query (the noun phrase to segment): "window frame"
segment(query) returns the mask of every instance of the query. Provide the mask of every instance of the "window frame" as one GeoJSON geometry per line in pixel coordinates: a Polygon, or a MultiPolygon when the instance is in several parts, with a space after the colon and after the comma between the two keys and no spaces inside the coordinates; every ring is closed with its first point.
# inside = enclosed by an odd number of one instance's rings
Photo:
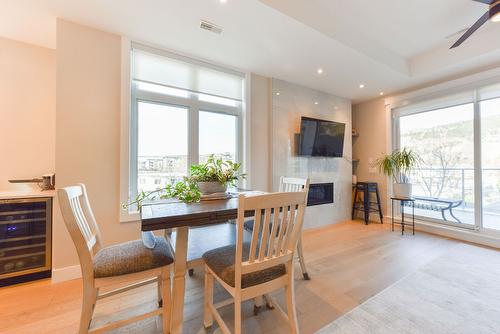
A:
{"type": "MultiPolygon", "coordinates": [[[[138,187],[138,165],[137,161],[138,157],[138,106],[140,102],[157,104],[177,107],[186,108],[188,112],[188,166],[199,163],[199,115],[200,111],[234,116],[236,121],[236,162],[243,162],[243,111],[244,101],[238,101],[237,105],[233,106],[200,100],[198,93],[187,91],[187,97],[170,95],[144,90],[139,88],[137,82],[131,81],[130,127],[129,140],[130,145],[128,190],[129,198],[133,198],[137,195],[138,187]]],[[[137,213],[137,208],[130,208],[129,214],[137,213]]],[[[245,78],[241,77],[245,85],[245,78]]],[[[155,85],[162,86],[160,83],[155,85]]]]}

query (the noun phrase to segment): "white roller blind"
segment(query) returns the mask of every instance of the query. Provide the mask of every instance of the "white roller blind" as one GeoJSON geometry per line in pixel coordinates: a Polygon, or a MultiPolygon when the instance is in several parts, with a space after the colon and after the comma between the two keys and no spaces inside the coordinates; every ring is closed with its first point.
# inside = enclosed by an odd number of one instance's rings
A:
{"type": "Polygon", "coordinates": [[[424,98],[415,98],[402,102],[402,106],[393,109],[393,116],[397,117],[444,108],[470,103],[474,103],[474,90],[466,90],[466,91],[450,93],[446,95],[425,96],[424,98]]]}
{"type": "Polygon", "coordinates": [[[496,98],[500,98],[500,83],[496,84],[490,85],[478,89],[478,100],[482,101],[483,100],[493,99],[496,98]]]}
{"type": "Polygon", "coordinates": [[[201,63],[196,61],[190,62],[173,57],[158,54],[137,48],[133,48],[132,52],[133,56],[133,62],[132,79],[145,82],[154,83],[166,86],[190,91],[205,94],[232,99],[240,101],[243,99],[243,76],[227,71],[217,69],[213,66],[205,66],[201,63]]]}

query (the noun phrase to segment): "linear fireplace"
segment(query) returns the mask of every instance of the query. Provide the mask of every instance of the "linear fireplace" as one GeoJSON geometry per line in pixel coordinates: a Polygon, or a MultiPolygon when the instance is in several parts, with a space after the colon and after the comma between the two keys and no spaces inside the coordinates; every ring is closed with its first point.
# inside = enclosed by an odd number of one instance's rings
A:
{"type": "Polygon", "coordinates": [[[312,206],[325,204],[334,203],[334,183],[316,183],[314,184],[310,184],[308,196],[308,206],[312,206]]]}

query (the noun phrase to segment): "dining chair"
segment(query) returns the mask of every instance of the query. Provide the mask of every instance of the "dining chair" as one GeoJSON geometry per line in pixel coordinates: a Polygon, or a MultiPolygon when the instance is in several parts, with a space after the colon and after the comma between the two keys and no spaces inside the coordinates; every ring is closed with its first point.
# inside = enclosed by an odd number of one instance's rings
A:
{"type": "Polygon", "coordinates": [[[79,257],[83,282],[83,298],[79,329],[79,333],[99,333],[113,329],[157,315],[162,315],[163,333],[169,333],[171,308],[170,266],[174,261],[171,247],[163,237],[156,237],[154,249],[145,248],[141,240],[132,241],[106,247],[102,246],[101,234],[90,205],[85,185],[79,184],[57,190],[59,204],[64,221],[74,243],[79,257]],[[90,329],[94,310],[97,300],[111,296],[155,282],[158,286],[158,308],[143,314],[109,323],[97,328],[90,329]],[[101,288],[107,292],[100,293],[101,288]]]}
{"type": "Polygon", "coordinates": [[[274,300],[273,304],[288,318],[291,333],[298,333],[298,325],[295,307],[293,258],[302,229],[303,219],[307,198],[307,190],[296,192],[285,192],[251,196],[239,195],[237,226],[236,244],[208,251],[203,256],[205,263],[205,286],[204,325],[207,329],[212,326],[214,317],[223,333],[230,333],[229,328],[223,320],[217,309],[223,306],[234,303],[234,333],[241,334],[241,302],[266,294],[285,287],[287,310],[286,314],[274,300]],[[250,242],[244,242],[244,218],[247,211],[254,212],[255,222],[250,242]],[[214,305],[213,301],[214,279],[230,294],[231,298],[214,305]]]}
{"type": "MultiPolygon", "coordinates": [[[[301,178],[283,177],[283,175],[280,179],[279,192],[287,192],[304,191],[309,191],[309,178],[301,178]]],[[[299,262],[303,276],[304,280],[310,280],[310,277],[307,271],[304,256],[302,244],[302,233],[299,237],[297,247],[297,251],[299,262]]],[[[245,222],[244,226],[246,230],[252,231],[254,226],[254,219],[250,219],[245,222]]]]}

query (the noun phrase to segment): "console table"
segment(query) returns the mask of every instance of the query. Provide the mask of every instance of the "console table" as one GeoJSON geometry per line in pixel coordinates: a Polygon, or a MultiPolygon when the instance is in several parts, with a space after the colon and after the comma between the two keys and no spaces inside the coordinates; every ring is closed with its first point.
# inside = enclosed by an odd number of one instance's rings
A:
{"type": "Polygon", "coordinates": [[[401,225],[401,232],[403,236],[404,234],[405,226],[412,226],[412,231],[414,236],[415,234],[415,200],[414,198],[392,197],[391,197],[392,219],[392,231],[394,231],[394,225],[397,224],[401,225]],[[395,201],[400,203],[401,209],[402,207],[401,213],[402,217],[401,222],[395,222],[394,217],[394,203],[395,201]],[[404,206],[408,206],[405,204],[411,204],[412,210],[412,224],[405,223],[405,219],[404,206]]]}

